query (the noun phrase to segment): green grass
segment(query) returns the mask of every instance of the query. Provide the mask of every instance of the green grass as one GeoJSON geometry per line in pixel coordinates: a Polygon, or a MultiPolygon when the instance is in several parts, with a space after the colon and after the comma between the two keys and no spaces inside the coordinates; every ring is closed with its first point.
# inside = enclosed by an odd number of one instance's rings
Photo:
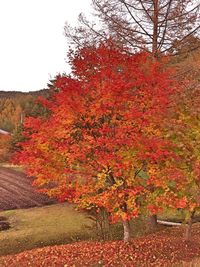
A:
{"type": "Polygon", "coordinates": [[[19,252],[37,247],[41,247],[49,245],[62,244],[80,240],[85,239],[90,239],[92,236],[91,228],[92,230],[92,221],[88,219],[86,214],[75,211],[74,206],[68,204],[62,203],[64,204],[58,204],[36,208],[25,209],[0,212],[0,216],[5,216],[11,224],[11,228],[8,230],[0,232],[0,255],[10,254],[19,252]]]}
{"type": "MultiPolygon", "coordinates": [[[[0,255],[12,254],[39,247],[63,244],[84,240],[98,240],[102,237],[99,231],[97,232],[93,221],[89,219],[87,214],[76,210],[74,205],[65,203],[60,204],[56,204],[48,206],[25,209],[12,210],[0,212],[0,216],[6,217],[11,224],[11,228],[8,230],[0,232],[0,255]]],[[[131,221],[131,233],[132,237],[138,237],[148,233],[147,221],[145,217],[139,217],[141,218],[136,218],[131,221]]],[[[120,223],[110,226],[108,231],[110,232],[109,238],[114,239],[114,240],[123,238],[123,227],[120,223]]],[[[159,226],[158,230],[163,229],[163,226],[159,226]]],[[[177,213],[175,217],[177,218],[177,213]]]]}
{"type": "MultiPolygon", "coordinates": [[[[96,229],[93,221],[89,219],[87,214],[76,210],[74,205],[65,203],[60,204],[56,204],[48,206],[25,209],[12,210],[0,212],[0,216],[6,217],[11,224],[11,228],[8,230],[0,232],[0,255],[14,254],[22,251],[44,246],[53,245],[65,244],[82,240],[101,240],[102,237],[100,232],[96,229]]],[[[145,219],[137,218],[131,221],[132,237],[137,237],[146,234],[145,219]]],[[[115,240],[123,238],[123,226],[119,223],[109,227],[110,235],[108,237],[115,240]]]]}

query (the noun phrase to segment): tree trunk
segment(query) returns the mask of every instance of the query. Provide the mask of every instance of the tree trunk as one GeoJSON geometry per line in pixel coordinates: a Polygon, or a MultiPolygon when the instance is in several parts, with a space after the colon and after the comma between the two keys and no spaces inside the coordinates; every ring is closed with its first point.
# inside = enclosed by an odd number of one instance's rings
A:
{"type": "Polygon", "coordinates": [[[130,225],[128,220],[123,220],[124,235],[124,242],[129,242],[130,240],[130,225]]]}
{"type": "Polygon", "coordinates": [[[156,1],[153,1],[154,7],[153,24],[153,35],[152,48],[152,52],[153,58],[157,58],[158,56],[158,11],[159,13],[158,8],[159,10],[158,4],[158,0],[154,0],[156,1]]]}
{"type": "Polygon", "coordinates": [[[157,226],[157,215],[151,215],[149,218],[149,228],[152,230],[156,228],[157,226]]]}
{"type": "Polygon", "coordinates": [[[191,238],[191,233],[193,220],[194,212],[193,212],[190,217],[187,224],[185,234],[185,238],[184,236],[185,241],[189,241],[191,238]]]}

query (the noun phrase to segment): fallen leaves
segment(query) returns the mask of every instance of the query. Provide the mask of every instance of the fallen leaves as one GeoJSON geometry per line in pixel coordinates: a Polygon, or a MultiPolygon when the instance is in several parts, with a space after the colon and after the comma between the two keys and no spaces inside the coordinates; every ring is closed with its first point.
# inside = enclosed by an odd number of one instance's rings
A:
{"type": "Polygon", "coordinates": [[[126,244],[122,241],[96,242],[81,242],[65,245],[40,248],[14,255],[5,256],[0,258],[0,266],[5,267],[9,266],[10,267],[58,267],[99,266],[107,266],[112,267],[122,266],[126,267],[143,266],[174,266],[171,264],[183,261],[191,261],[193,258],[200,257],[200,226],[195,224],[193,231],[193,240],[190,242],[183,242],[182,236],[183,236],[184,227],[165,228],[165,230],[136,239],[132,239],[130,243],[126,244]]]}

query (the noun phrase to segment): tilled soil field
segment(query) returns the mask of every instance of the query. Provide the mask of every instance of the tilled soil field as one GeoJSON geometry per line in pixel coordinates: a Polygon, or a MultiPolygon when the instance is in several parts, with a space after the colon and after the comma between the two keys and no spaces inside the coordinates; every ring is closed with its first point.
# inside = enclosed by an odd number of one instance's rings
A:
{"type": "Polygon", "coordinates": [[[41,206],[50,204],[55,203],[55,200],[53,200],[49,198],[45,195],[38,193],[34,187],[32,186],[32,182],[33,180],[25,175],[24,173],[9,169],[9,168],[0,167],[0,210],[5,210],[23,208],[27,208],[37,206],[41,206]]]}

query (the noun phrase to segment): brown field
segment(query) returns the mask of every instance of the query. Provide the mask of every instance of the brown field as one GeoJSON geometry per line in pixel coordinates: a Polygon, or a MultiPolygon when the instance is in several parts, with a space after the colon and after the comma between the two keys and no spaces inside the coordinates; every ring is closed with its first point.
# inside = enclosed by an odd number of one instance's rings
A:
{"type": "Polygon", "coordinates": [[[55,200],[49,199],[47,196],[40,193],[36,192],[36,189],[31,185],[33,180],[31,179],[33,178],[27,177],[23,172],[15,171],[17,170],[12,170],[8,168],[0,167],[0,210],[5,210],[22,208],[26,208],[46,205],[49,204],[55,203],[55,200]]]}

